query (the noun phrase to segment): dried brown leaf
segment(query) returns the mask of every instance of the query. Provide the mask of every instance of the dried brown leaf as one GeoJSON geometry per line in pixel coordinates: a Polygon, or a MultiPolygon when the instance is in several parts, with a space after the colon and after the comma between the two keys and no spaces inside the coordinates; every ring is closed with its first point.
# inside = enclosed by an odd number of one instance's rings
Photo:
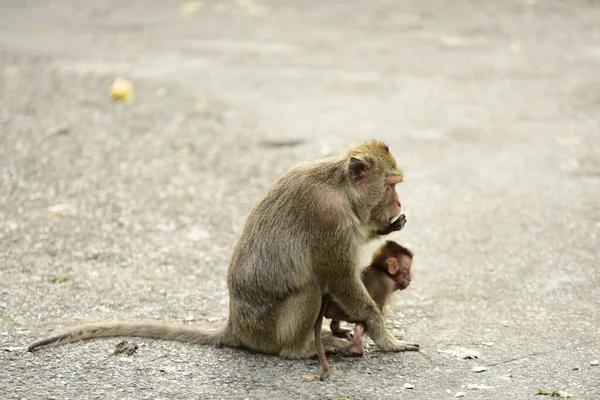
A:
{"type": "Polygon", "coordinates": [[[59,276],[52,279],[52,283],[59,284],[68,282],[70,280],[69,277],[65,276],[59,276]]]}
{"type": "Polygon", "coordinates": [[[122,341],[115,346],[115,350],[113,353],[113,355],[123,354],[130,355],[134,354],[137,350],[138,349],[138,345],[134,343],[130,343],[126,341],[122,341]]]}
{"type": "Polygon", "coordinates": [[[6,351],[9,352],[19,352],[27,350],[27,348],[25,347],[19,347],[7,346],[9,347],[4,347],[0,348],[0,350],[6,351]]]}
{"type": "Polygon", "coordinates": [[[466,389],[469,390],[486,390],[493,389],[493,387],[491,386],[486,385],[482,384],[467,384],[466,389]]]}

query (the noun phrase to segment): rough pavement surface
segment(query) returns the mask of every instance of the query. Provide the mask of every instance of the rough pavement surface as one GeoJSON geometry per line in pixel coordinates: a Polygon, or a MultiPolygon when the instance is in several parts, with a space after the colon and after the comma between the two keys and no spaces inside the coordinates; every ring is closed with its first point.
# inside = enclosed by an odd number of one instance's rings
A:
{"type": "Polygon", "coordinates": [[[198,12],[185,16],[178,1],[0,1],[0,347],[21,347],[63,326],[95,320],[148,318],[211,327],[221,325],[227,316],[226,270],[229,254],[249,210],[271,183],[293,163],[339,152],[353,142],[373,137],[388,143],[407,176],[399,190],[409,221],[404,231],[391,237],[411,244],[416,254],[413,285],[394,299],[388,323],[422,345],[421,353],[383,354],[373,346],[363,359],[330,357],[333,377],[325,383],[301,378],[320,371],[317,360],[292,361],[240,351],[151,340],[134,340],[141,346],[133,356],[111,356],[118,339],[94,340],[37,352],[0,351],[0,399],[328,399],[344,397],[367,399],[450,399],[462,390],[466,399],[533,399],[538,389],[564,391],[579,399],[600,399],[600,367],[589,364],[600,357],[600,8],[597,1],[530,0],[526,1],[401,1],[349,2],[335,1],[205,2],[198,12]],[[130,103],[112,103],[107,88],[120,75],[136,85],[136,99],[130,103]],[[480,351],[480,358],[463,360],[447,352],[459,347],[480,351]],[[479,374],[470,370],[478,365],[489,368],[479,374]],[[466,389],[469,384],[486,385],[479,389],[466,389]]]}

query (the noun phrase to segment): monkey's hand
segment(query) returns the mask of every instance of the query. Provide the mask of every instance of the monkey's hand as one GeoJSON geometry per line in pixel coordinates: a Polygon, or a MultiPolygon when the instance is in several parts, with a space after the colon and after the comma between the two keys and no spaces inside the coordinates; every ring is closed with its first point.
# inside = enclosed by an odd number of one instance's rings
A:
{"type": "Polygon", "coordinates": [[[386,336],[375,342],[378,346],[381,351],[386,352],[396,352],[415,351],[419,351],[420,345],[416,343],[412,343],[397,339],[392,333],[388,331],[386,336]]]}
{"type": "Polygon", "coordinates": [[[407,221],[405,214],[401,214],[396,220],[392,222],[385,228],[376,231],[377,236],[378,235],[387,235],[395,231],[399,231],[403,228],[407,221]]]}
{"type": "Polygon", "coordinates": [[[385,325],[385,318],[382,314],[378,316],[373,316],[371,323],[367,325],[367,333],[379,348],[382,352],[394,352],[415,351],[419,351],[419,344],[407,342],[399,339],[393,333],[389,331],[385,325]]]}

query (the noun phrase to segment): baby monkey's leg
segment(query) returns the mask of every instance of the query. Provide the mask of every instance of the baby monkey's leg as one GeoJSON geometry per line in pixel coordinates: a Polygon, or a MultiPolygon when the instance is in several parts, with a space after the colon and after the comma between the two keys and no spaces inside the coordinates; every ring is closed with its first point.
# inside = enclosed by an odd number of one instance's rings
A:
{"type": "Polygon", "coordinates": [[[364,355],[364,348],[363,339],[362,339],[365,328],[363,324],[356,324],[355,327],[353,336],[349,346],[348,347],[349,352],[353,355],[359,357],[364,355]]]}
{"type": "Polygon", "coordinates": [[[351,337],[350,333],[353,332],[349,329],[346,329],[341,327],[341,321],[337,319],[332,319],[330,326],[333,335],[336,337],[351,339],[351,337]]]}

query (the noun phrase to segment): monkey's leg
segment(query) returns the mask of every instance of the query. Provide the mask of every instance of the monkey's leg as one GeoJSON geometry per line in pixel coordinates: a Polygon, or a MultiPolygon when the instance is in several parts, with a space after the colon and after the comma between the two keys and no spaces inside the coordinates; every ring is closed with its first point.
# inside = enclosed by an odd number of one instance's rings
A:
{"type": "Polygon", "coordinates": [[[323,380],[327,379],[331,374],[330,368],[327,359],[323,345],[321,334],[322,330],[322,325],[324,314],[330,299],[329,296],[323,296],[322,301],[321,309],[316,321],[314,330],[315,342],[317,354],[322,368],[322,372],[319,379],[323,380]]]}
{"type": "Polygon", "coordinates": [[[349,335],[352,331],[348,329],[341,328],[341,321],[336,319],[332,319],[330,326],[333,335],[337,337],[342,338],[350,339],[352,335],[349,335]]]}
{"type": "MultiPolygon", "coordinates": [[[[334,354],[344,356],[354,356],[348,349],[350,342],[345,339],[334,337],[330,332],[326,331],[321,333],[321,341],[323,348],[324,354],[334,354]]],[[[318,355],[316,342],[313,337],[308,343],[307,347],[298,351],[291,351],[287,349],[282,350],[279,355],[282,357],[292,359],[303,359],[312,358],[318,355]]]]}
{"type": "Polygon", "coordinates": [[[358,356],[364,356],[364,346],[362,338],[364,331],[364,325],[360,324],[355,324],[354,334],[350,344],[348,347],[349,352],[353,355],[358,356]]]}
{"type": "Polygon", "coordinates": [[[293,294],[286,299],[278,312],[276,331],[276,337],[280,347],[279,355],[285,358],[309,358],[316,355],[316,350],[313,337],[315,326],[315,322],[321,310],[322,292],[318,284],[311,283],[301,287],[293,294]]]}
{"type": "Polygon", "coordinates": [[[323,344],[324,350],[326,354],[335,354],[343,356],[354,356],[348,351],[349,341],[345,339],[338,338],[332,335],[331,332],[323,332],[321,338],[323,344]]]}
{"type": "MultiPolygon", "coordinates": [[[[317,285],[306,285],[285,301],[279,312],[279,317],[277,323],[277,339],[281,345],[280,356],[286,358],[299,359],[310,358],[317,355],[316,342],[314,336],[315,322],[321,310],[321,288],[317,285]]],[[[347,346],[349,341],[331,336],[331,332],[321,332],[322,343],[325,354],[331,353],[348,354],[347,346]]]]}

